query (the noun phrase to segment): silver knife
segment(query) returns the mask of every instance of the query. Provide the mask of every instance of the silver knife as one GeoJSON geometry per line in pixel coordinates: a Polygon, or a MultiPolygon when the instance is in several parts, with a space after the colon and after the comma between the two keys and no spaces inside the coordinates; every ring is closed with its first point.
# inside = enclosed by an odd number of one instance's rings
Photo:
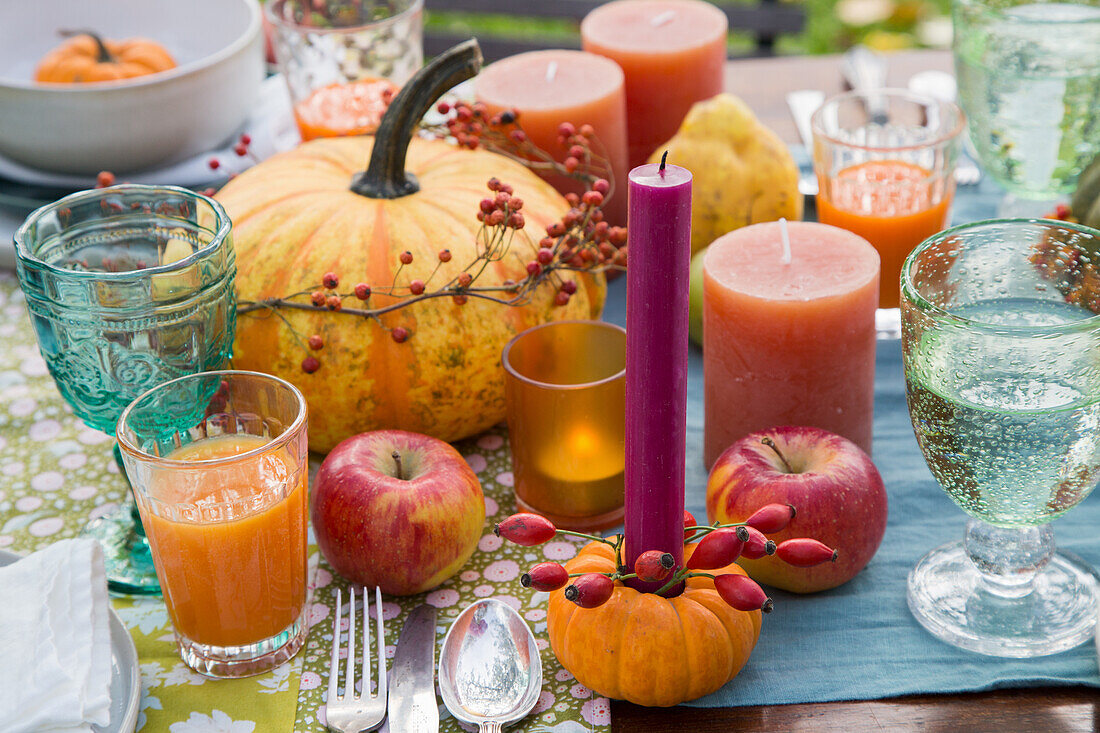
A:
{"type": "Polygon", "coordinates": [[[434,607],[422,604],[413,610],[408,617],[399,638],[389,675],[388,724],[390,733],[437,733],[439,729],[439,720],[434,681],[435,663],[436,611],[434,607]]]}

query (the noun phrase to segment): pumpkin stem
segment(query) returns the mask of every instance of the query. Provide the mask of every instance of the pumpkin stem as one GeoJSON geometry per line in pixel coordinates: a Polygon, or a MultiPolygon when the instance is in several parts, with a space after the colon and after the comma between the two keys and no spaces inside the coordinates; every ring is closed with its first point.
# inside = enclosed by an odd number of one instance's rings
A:
{"type": "Polygon", "coordinates": [[[375,138],[368,169],[355,175],[349,190],[366,197],[377,199],[399,198],[417,192],[420,187],[415,177],[405,169],[407,149],[421,119],[443,94],[459,83],[475,76],[480,70],[483,59],[477,39],[471,39],[453,47],[419,70],[400,91],[390,105],[380,123],[375,138]]]}
{"type": "Polygon", "coordinates": [[[86,30],[60,30],[59,34],[66,38],[83,35],[91,37],[96,44],[98,50],[97,63],[113,63],[117,60],[110,52],[102,39],[97,33],[86,30]]]}

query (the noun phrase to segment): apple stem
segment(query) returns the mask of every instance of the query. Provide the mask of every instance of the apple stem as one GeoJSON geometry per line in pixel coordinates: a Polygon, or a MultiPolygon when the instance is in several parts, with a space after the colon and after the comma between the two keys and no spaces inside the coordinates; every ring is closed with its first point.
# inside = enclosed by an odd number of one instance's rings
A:
{"type": "Polygon", "coordinates": [[[772,449],[780,459],[784,467],[788,473],[795,473],[783,454],[773,440],[769,437],[766,436],[761,438],[760,442],[772,449]]]}
{"type": "Polygon", "coordinates": [[[406,480],[403,469],[400,453],[395,449],[391,454],[396,466],[396,477],[401,480],[406,480]]]}

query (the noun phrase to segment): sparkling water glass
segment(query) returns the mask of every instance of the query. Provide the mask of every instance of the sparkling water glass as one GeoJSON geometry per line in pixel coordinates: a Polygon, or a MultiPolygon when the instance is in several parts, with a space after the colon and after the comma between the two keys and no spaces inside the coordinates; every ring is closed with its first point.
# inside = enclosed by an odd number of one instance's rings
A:
{"type": "MultiPolygon", "coordinates": [[[[123,185],[73,194],[33,212],[15,235],[18,275],[41,353],[59,390],[79,418],[94,429],[113,434],[120,414],[132,400],[153,386],[179,376],[221,367],[230,356],[236,319],[234,281],[236,269],[229,217],[218,202],[182,188],[123,185]]],[[[103,544],[110,590],[126,593],[159,593],[159,588],[142,526],[132,501],[87,525],[83,534],[95,537],[103,544]]],[[[115,457],[122,467],[116,444],[115,457]]]]}
{"type": "Polygon", "coordinates": [[[916,437],[931,472],[955,503],[970,516],[964,540],[939,547],[921,559],[908,578],[908,605],[920,623],[938,637],[959,647],[986,654],[1011,657],[1041,656],[1071,648],[1093,637],[1098,608],[1096,572],[1077,557],[1056,552],[1050,522],[1084,500],[1100,480],[1100,260],[1100,231],[1056,221],[1016,219],[980,222],[950,229],[926,240],[910,255],[902,271],[902,341],[908,406],[916,437]]]}
{"type": "Polygon", "coordinates": [[[961,104],[968,116],[971,139],[984,169],[1014,196],[1004,210],[1039,215],[1049,211],[1051,201],[1071,191],[1081,171],[1100,153],[1100,23],[1100,0],[1071,0],[1056,2],[1028,0],[956,0],[953,4],[955,65],[961,104]]]}

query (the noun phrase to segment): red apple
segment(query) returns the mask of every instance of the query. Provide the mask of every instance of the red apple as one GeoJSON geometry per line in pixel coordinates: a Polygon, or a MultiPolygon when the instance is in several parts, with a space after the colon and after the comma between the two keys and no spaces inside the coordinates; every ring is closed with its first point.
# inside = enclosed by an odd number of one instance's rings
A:
{"type": "Polygon", "coordinates": [[[809,593],[839,586],[858,574],[872,558],[881,543],[887,523],[887,497],[881,477],[868,455],[848,439],[815,427],[778,427],[748,435],[731,445],[714,464],[707,483],[707,511],[710,521],[742,522],[762,506],[772,503],[792,504],[797,513],[785,529],[767,535],[777,543],[795,537],[811,537],[839,551],[837,560],[808,568],[792,567],[774,556],[738,562],[756,582],[798,593],[809,593]],[[774,444],[774,449],[761,440],[769,437],[774,444]]]}
{"type": "Polygon", "coordinates": [[[311,518],[319,548],[332,567],[341,575],[362,586],[378,586],[389,595],[410,595],[434,588],[460,570],[473,553],[482,534],[485,515],[484,497],[477,476],[453,446],[429,436],[397,430],[385,430],[358,434],[339,443],[322,462],[311,495],[311,518]]]}

